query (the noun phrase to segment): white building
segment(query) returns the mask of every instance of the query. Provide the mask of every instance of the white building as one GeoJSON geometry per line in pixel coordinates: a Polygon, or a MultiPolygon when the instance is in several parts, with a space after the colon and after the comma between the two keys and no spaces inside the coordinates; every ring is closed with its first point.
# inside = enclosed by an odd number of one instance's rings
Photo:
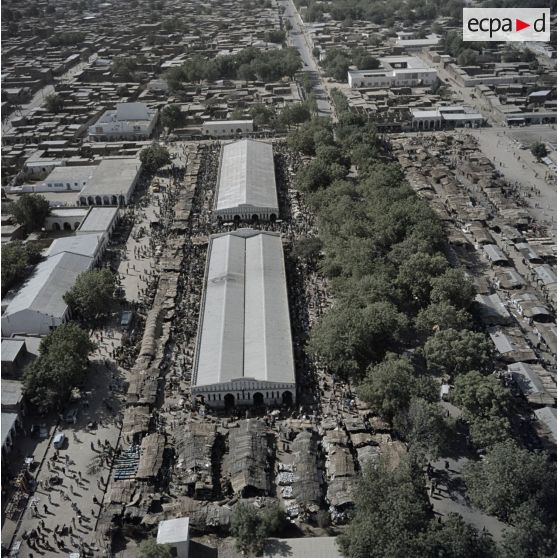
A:
{"type": "Polygon", "coordinates": [[[66,321],[69,316],[69,309],[62,297],[72,288],[78,276],[92,267],[94,259],[90,257],[66,252],[61,252],[49,258],[38,264],[32,276],[9,303],[1,318],[1,328],[3,336],[9,337],[15,334],[45,335],[66,321]]]}
{"type": "Polygon", "coordinates": [[[44,225],[46,230],[58,231],[63,230],[77,230],[80,225],[85,218],[88,212],[87,208],[78,207],[64,208],[52,208],[48,216],[46,217],[44,225]]]}
{"type": "Polygon", "coordinates": [[[246,139],[224,145],[222,148],[214,210],[216,216],[224,220],[242,220],[246,221],[265,220],[274,220],[278,217],[279,212],[272,144],[246,139]]]}
{"type": "Polygon", "coordinates": [[[442,107],[432,110],[411,110],[411,125],[414,130],[432,130],[445,128],[462,127],[476,128],[483,126],[486,120],[482,114],[475,112],[467,112],[464,106],[449,106],[447,107],[442,107]]]}
{"type": "Polygon", "coordinates": [[[397,38],[395,42],[395,46],[411,51],[421,50],[426,47],[432,47],[438,45],[440,41],[440,37],[435,34],[428,34],[425,38],[421,38],[417,33],[411,32],[397,32],[397,38]]]}
{"type": "Polygon", "coordinates": [[[80,235],[71,236],[55,239],[50,246],[47,252],[47,257],[51,257],[65,252],[89,257],[93,259],[93,263],[97,264],[101,258],[108,242],[108,236],[103,233],[92,233],[80,235]]]}
{"type": "Polygon", "coordinates": [[[118,221],[120,211],[118,207],[91,207],[88,211],[87,215],[77,230],[76,235],[85,235],[93,233],[102,233],[110,237],[118,221]]]}
{"type": "Polygon", "coordinates": [[[243,134],[253,132],[253,120],[221,120],[219,121],[205,121],[202,125],[202,135],[214,137],[229,137],[243,134]]]}
{"type": "Polygon", "coordinates": [[[296,392],[294,363],[282,242],[279,233],[240,229],[234,232],[211,236],[209,244],[203,293],[192,379],[192,394],[202,398],[209,407],[230,409],[235,406],[291,404],[295,402],[296,392]]]}
{"type": "Polygon", "coordinates": [[[92,179],[97,169],[97,165],[89,165],[85,166],[65,166],[55,167],[41,184],[35,187],[35,191],[49,192],[70,191],[81,191],[92,179]]]}
{"type": "Polygon", "coordinates": [[[374,70],[349,70],[348,75],[348,83],[351,88],[367,87],[372,88],[381,88],[430,86],[435,84],[438,78],[437,70],[431,68],[419,58],[412,56],[390,56],[379,59],[382,68],[374,70]]]}
{"type": "Polygon", "coordinates": [[[143,103],[137,102],[129,103],[118,103],[115,110],[106,111],[95,124],[89,127],[89,139],[95,141],[129,140],[130,139],[149,139],[156,124],[158,113],[156,109],[152,109],[143,103]]]}
{"type": "Polygon", "coordinates": [[[188,558],[189,548],[189,518],[185,517],[162,521],[159,523],[157,537],[157,545],[168,545],[175,548],[177,558],[188,558]]]}
{"type": "Polygon", "coordinates": [[[79,195],[79,201],[80,205],[113,206],[119,206],[128,204],[137,183],[141,172],[142,164],[140,160],[136,158],[112,158],[102,160],[96,168],[93,178],[81,191],[79,195]]]}

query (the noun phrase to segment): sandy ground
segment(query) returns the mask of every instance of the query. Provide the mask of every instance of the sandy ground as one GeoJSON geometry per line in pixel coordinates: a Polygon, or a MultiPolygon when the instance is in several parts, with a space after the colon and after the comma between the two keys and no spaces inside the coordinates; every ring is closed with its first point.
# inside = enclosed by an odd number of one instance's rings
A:
{"type": "MultiPolygon", "coordinates": [[[[545,164],[536,161],[529,149],[521,149],[518,142],[514,137],[514,130],[507,128],[481,128],[458,132],[472,134],[479,142],[479,146],[483,152],[494,164],[497,170],[501,172],[510,183],[517,183],[522,188],[531,209],[532,216],[539,222],[548,226],[550,234],[556,239],[557,193],[555,171],[545,164]]],[[[551,128],[548,126],[540,128],[551,128]]]]}

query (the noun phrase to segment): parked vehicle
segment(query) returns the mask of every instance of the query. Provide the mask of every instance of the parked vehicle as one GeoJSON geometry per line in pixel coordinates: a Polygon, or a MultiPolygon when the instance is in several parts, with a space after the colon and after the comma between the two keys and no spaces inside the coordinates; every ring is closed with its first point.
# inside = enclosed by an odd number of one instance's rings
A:
{"type": "Polygon", "coordinates": [[[65,435],[62,431],[54,436],[53,445],[56,449],[61,449],[65,443],[66,437],[65,435]]]}

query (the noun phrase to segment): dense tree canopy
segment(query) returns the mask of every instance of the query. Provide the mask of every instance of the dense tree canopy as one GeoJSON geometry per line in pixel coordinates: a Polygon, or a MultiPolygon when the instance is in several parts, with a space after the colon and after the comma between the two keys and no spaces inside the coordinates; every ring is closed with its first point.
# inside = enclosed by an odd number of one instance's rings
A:
{"type": "Polygon", "coordinates": [[[556,518],[556,474],[555,465],[551,463],[545,453],[536,453],[520,448],[512,441],[505,441],[492,447],[482,461],[468,463],[465,469],[464,476],[470,498],[473,503],[488,513],[496,515],[504,520],[509,520],[514,513],[519,512],[524,505],[531,503],[537,508],[539,517],[556,518]]]}
{"type": "Polygon", "coordinates": [[[221,56],[209,59],[197,54],[193,55],[180,67],[169,70],[165,75],[170,88],[174,90],[180,89],[183,83],[196,83],[204,80],[213,81],[220,79],[238,79],[247,81],[258,79],[268,82],[277,80],[283,77],[293,78],[297,71],[303,66],[298,51],[294,48],[273,49],[264,51],[254,47],[249,47],[233,55],[221,56]]]}
{"type": "Polygon", "coordinates": [[[418,312],[415,321],[415,326],[417,331],[420,336],[427,337],[438,331],[449,329],[459,330],[471,328],[471,317],[469,313],[464,310],[456,308],[446,301],[436,303],[432,303],[418,312]]]}
{"type": "Polygon", "coordinates": [[[184,117],[181,111],[180,106],[175,104],[172,104],[165,107],[164,108],[161,113],[161,124],[171,130],[180,126],[184,121],[184,117]]]}
{"type": "Polygon", "coordinates": [[[40,355],[25,371],[23,376],[24,390],[28,400],[42,412],[60,409],[70,395],[72,389],[84,380],[88,365],[88,357],[95,347],[87,333],[74,323],[68,323],[60,326],[47,335],[42,341],[40,347],[40,355]]]}
{"type": "Polygon", "coordinates": [[[30,266],[37,263],[41,257],[40,251],[33,244],[14,241],[2,246],[1,285],[4,292],[17,284],[27,276],[30,266]]]}
{"type": "Polygon", "coordinates": [[[407,408],[398,408],[394,423],[395,430],[408,442],[410,451],[427,459],[437,459],[449,445],[452,432],[452,425],[447,422],[439,405],[419,397],[411,397],[407,408]]]}
{"type": "Polygon", "coordinates": [[[167,148],[159,145],[153,145],[143,149],[140,153],[140,157],[145,169],[151,172],[155,172],[155,171],[171,162],[170,154],[167,148]]]}
{"type": "MultiPolygon", "coordinates": [[[[415,375],[413,367],[409,360],[403,357],[398,357],[393,354],[388,354],[385,360],[378,364],[369,367],[365,378],[358,388],[358,393],[361,399],[368,403],[372,409],[385,419],[391,423],[399,413],[408,409],[412,396],[423,395],[424,389],[424,378],[419,379],[415,375]]],[[[438,397],[436,388],[431,384],[428,395],[430,400],[434,400],[438,397]]]]}
{"type": "Polygon", "coordinates": [[[427,340],[424,346],[424,352],[429,370],[435,374],[447,374],[450,378],[454,378],[460,374],[464,374],[475,370],[483,372],[488,372],[492,364],[492,347],[485,334],[464,330],[447,329],[438,332],[427,340]]]}
{"type": "Polygon", "coordinates": [[[71,309],[77,315],[86,320],[92,319],[98,315],[105,315],[114,311],[115,298],[114,295],[116,284],[116,276],[110,269],[104,268],[87,271],[78,276],[72,289],[65,294],[64,299],[71,309]]]}
{"type": "Polygon", "coordinates": [[[283,529],[286,517],[284,512],[280,507],[276,506],[262,510],[258,510],[254,505],[246,503],[240,503],[235,506],[231,522],[231,534],[235,537],[238,550],[249,555],[260,555],[263,550],[266,539],[273,534],[279,533],[283,529]]]}
{"type": "Polygon", "coordinates": [[[50,213],[50,208],[49,203],[44,196],[37,194],[23,194],[16,201],[11,204],[11,211],[16,222],[24,226],[27,232],[40,230],[43,226],[45,219],[50,213]]]}

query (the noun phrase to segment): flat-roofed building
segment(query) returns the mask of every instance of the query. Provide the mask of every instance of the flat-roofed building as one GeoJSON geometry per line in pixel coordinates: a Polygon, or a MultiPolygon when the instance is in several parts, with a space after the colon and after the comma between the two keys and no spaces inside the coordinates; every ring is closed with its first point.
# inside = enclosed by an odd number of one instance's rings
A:
{"type": "Polygon", "coordinates": [[[147,139],[151,136],[157,120],[158,110],[150,108],[143,103],[140,102],[118,103],[115,110],[109,110],[104,113],[95,124],[89,127],[89,138],[94,141],[108,141],[134,139],[138,140],[143,139],[147,139]]]}
{"type": "Polygon", "coordinates": [[[379,59],[381,68],[374,70],[348,70],[348,83],[351,88],[379,88],[406,87],[429,86],[435,84],[438,79],[438,74],[436,69],[430,67],[420,59],[414,56],[390,56],[379,59]]]}
{"type": "Polygon", "coordinates": [[[87,235],[93,233],[106,233],[106,235],[110,237],[119,219],[119,207],[91,207],[88,212],[85,218],[77,230],[76,235],[87,235]]]}
{"type": "Polygon", "coordinates": [[[253,132],[253,120],[219,120],[217,121],[207,121],[203,122],[201,131],[204,136],[217,137],[231,137],[253,132]]]}
{"type": "Polygon", "coordinates": [[[35,192],[44,191],[81,191],[92,179],[97,169],[97,165],[88,165],[84,166],[63,166],[55,167],[49,174],[40,186],[35,186],[35,192]]]}
{"type": "Polygon", "coordinates": [[[296,389],[292,342],[284,261],[281,237],[278,233],[245,229],[240,229],[234,232],[211,236],[209,246],[192,381],[193,396],[202,396],[207,406],[230,409],[234,406],[291,404],[295,401],[296,389]]]}
{"type": "Polygon", "coordinates": [[[272,144],[246,139],[224,145],[222,149],[214,211],[217,217],[224,220],[242,220],[246,221],[267,220],[274,220],[278,217],[279,211],[272,144]]]}
{"type": "Polygon", "coordinates": [[[88,213],[88,208],[79,207],[61,208],[52,208],[45,220],[45,228],[48,230],[58,231],[63,230],[77,230],[80,225],[88,213]]]}
{"type": "Polygon", "coordinates": [[[127,205],[132,195],[141,172],[142,164],[140,160],[136,158],[115,158],[113,159],[104,159],[98,166],[92,179],[82,190],[79,195],[79,199],[80,205],[113,206],[127,205]]]}

